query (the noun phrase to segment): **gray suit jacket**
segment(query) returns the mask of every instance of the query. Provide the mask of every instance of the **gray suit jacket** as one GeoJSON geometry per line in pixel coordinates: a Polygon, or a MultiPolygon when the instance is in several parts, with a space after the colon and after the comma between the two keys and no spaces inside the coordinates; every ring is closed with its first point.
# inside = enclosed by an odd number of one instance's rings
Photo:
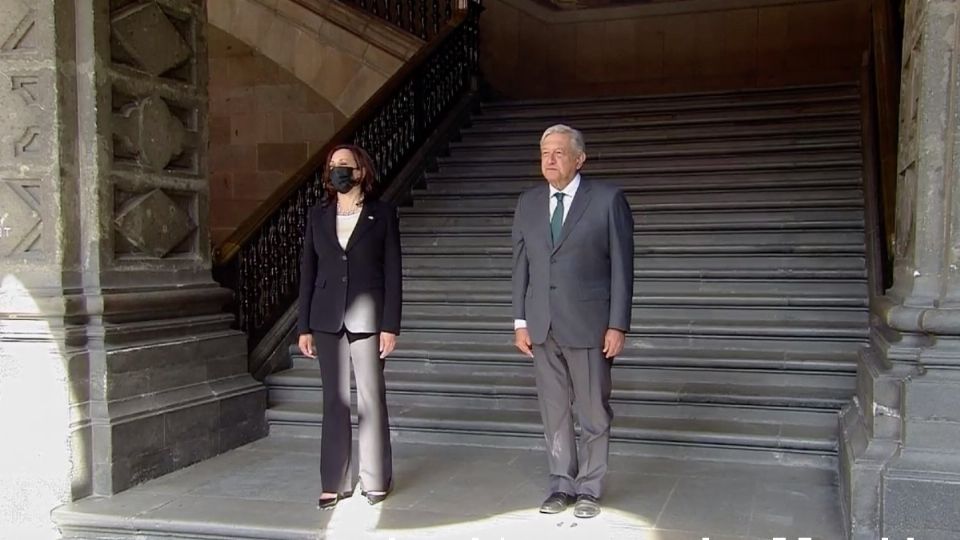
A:
{"type": "Polygon", "coordinates": [[[633,221],[628,202],[619,188],[590,181],[581,175],[581,182],[564,223],[560,239],[555,247],[551,242],[549,223],[549,187],[546,183],[526,191],[520,196],[513,220],[513,309],[515,319],[525,319],[532,341],[538,344],[544,343],[549,329],[559,345],[577,348],[598,348],[603,346],[603,336],[608,327],[628,331],[630,326],[633,288],[633,221]]]}

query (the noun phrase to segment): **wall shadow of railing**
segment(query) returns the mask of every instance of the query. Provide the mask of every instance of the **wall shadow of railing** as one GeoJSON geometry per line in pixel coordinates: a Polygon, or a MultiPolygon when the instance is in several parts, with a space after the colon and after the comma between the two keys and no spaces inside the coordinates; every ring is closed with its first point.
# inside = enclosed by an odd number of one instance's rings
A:
{"type": "Polygon", "coordinates": [[[299,170],[267,199],[215,252],[214,278],[235,293],[232,309],[236,317],[236,326],[247,334],[251,355],[250,372],[260,376],[267,375],[264,364],[272,350],[282,347],[286,333],[275,329],[296,301],[303,230],[309,209],[322,197],[321,174],[328,151],[337,144],[354,143],[368,150],[378,167],[375,195],[394,202],[401,199],[419,175],[412,173],[411,163],[426,161],[423,149],[436,141],[435,135],[475,91],[479,52],[478,42],[480,2],[470,0],[463,11],[457,11],[432,41],[403,67],[299,170]]]}

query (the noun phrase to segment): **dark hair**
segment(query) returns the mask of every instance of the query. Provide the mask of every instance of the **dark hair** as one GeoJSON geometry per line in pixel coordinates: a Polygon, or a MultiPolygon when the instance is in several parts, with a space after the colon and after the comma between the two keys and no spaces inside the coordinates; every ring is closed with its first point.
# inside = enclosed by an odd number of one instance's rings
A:
{"type": "Polygon", "coordinates": [[[331,186],[330,177],[329,163],[335,153],[340,150],[348,150],[353,156],[361,172],[360,184],[363,194],[366,195],[372,191],[376,182],[377,171],[374,162],[368,153],[362,148],[358,146],[350,144],[342,144],[334,147],[328,154],[322,166],[322,183],[325,194],[325,202],[335,201],[338,192],[331,186]]]}

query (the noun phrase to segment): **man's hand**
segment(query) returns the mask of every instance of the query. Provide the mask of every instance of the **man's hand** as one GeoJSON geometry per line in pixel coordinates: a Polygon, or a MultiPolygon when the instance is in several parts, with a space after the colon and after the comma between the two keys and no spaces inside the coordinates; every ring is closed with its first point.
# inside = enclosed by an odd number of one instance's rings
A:
{"type": "Polygon", "coordinates": [[[622,352],[625,340],[625,335],[623,331],[611,328],[606,331],[604,338],[603,354],[608,359],[612,359],[622,352]]]}
{"type": "Polygon", "coordinates": [[[533,358],[534,356],[532,349],[532,342],[528,330],[525,328],[519,328],[515,330],[515,346],[526,356],[533,358]]]}
{"type": "Polygon", "coordinates": [[[380,352],[380,359],[384,359],[395,349],[396,343],[396,334],[388,332],[380,332],[380,344],[379,348],[380,352]]]}
{"type": "Polygon", "coordinates": [[[316,351],[314,341],[312,334],[301,334],[298,339],[298,346],[301,353],[310,358],[316,358],[316,351]]]}

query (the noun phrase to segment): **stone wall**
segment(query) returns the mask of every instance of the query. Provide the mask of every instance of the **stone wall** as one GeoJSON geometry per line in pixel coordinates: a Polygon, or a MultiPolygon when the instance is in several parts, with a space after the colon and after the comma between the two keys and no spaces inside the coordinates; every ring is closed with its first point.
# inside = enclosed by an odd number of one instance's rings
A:
{"type": "Polygon", "coordinates": [[[197,0],[100,0],[56,1],[0,0],[0,285],[0,420],[6,432],[0,460],[0,524],[11,539],[53,536],[48,513],[57,503],[93,494],[108,495],[223,452],[265,434],[265,390],[248,374],[245,336],[231,328],[232,316],[222,310],[231,293],[212,282],[208,228],[207,71],[205,5],[197,0]]]}
{"type": "Polygon", "coordinates": [[[530,0],[487,0],[481,21],[482,69],[485,77],[496,92],[511,97],[577,97],[719,90],[803,84],[856,81],[869,25],[867,15],[869,3],[864,0],[795,0],[786,2],[766,0],[682,0],[597,9],[555,11],[530,0]]]}
{"type": "Polygon", "coordinates": [[[370,16],[347,7],[334,0],[209,0],[208,7],[210,23],[249,45],[291,73],[336,107],[344,116],[349,117],[423,45],[423,41],[370,16]]]}
{"type": "Polygon", "coordinates": [[[860,355],[856,396],[841,416],[841,482],[843,507],[851,540],[873,540],[880,537],[943,540],[960,538],[960,370],[960,146],[960,0],[909,0],[905,1],[900,99],[893,285],[872,305],[873,323],[870,347],[860,355]]]}
{"type": "Polygon", "coordinates": [[[345,122],[345,118],[336,107],[279,65],[233,36],[211,26],[209,32],[210,84],[210,228],[212,243],[218,245],[264,200],[304,164],[308,157],[320,149],[345,122]]]}

